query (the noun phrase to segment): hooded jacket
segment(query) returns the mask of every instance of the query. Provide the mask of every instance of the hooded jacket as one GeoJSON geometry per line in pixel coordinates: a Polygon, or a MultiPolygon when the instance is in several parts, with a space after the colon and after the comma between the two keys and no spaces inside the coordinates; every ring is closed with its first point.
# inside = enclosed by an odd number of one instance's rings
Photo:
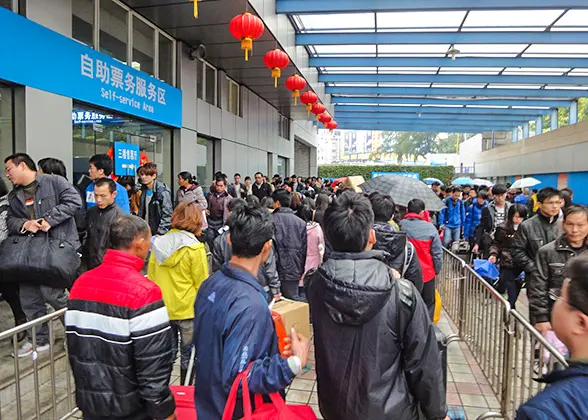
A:
{"type": "Polygon", "coordinates": [[[566,369],[553,371],[537,381],[548,384],[548,386],[543,391],[539,393],[524,404],[518,410],[516,416],[516,420],[542,420],[565,419],[585,419],[588,412],[588,400],[585,395],[588,388],[588,363],[570,361],[570,366],[566,369]]]}
{"type": "Polygon", "coordinates": [[[571,247],[564,233],[554,241],[540,248],[535,259],[535,263],[537,270],[532,282],[528,283],[528,289],[529,309],[531,317],[536,323],[543,322],[549,322],[552,307],[554,303],[549,296],[549,292],[561,289],[565,276],[565,265],[572,258],[584,252],[588,249],[585,245],[581,248],[576,250],[571,247]]]}
{"type": "Polygon", "coordinates": [[[478,202],[476,198],[475,200],[467,209],[466,219],[464,227],[464,238],[474,240],[475,236],[476,228],[480,225],[482,214],[483,209],[488,206],[488,202],[486,200],[481,206],[478,202]]]}
{"type": "MultiPolygon", "coordinates": [[[[273,298],[273,296],[279,294],[281,285],[277,271],[277,263],[275,255],[275,247],[272,247],[269,257],[266,261],[260,268],[258,276],[258,280],[260,284],[264,289],[268,295],[268,304],[273,298]]],[[[228,242],[228,236],[230,231],[228,225],[219,230],[220,235],[214,239],[212,254],[212,271],[215,272],[221,269],[222,265],[228,262],[232,256],[232,250],[231,246],[228,242]]]]}
{"type": "Polygon", "coordinates": [[[421,294],[423,286],[423,274],[418,255],[411,243],[407,241],[407,236],[405,232],[398,231],[390,224],[377,221],[374,225],[374,229],[376,233],[376,243],[373,249],[387,252],[385,261],[387,265],[401,273],[402,277],[412,282],[421,294]]]}
{"type": "Polygon", "coordinates": [[[367,251],[358,253],[346,253],[332,252],[328,260],[317,270],[307,275],[306,288],[313,319],[319,402],[320,411],[326,419],[347,420],[370,419],[419,420],[419,405],[427,420],[445,419],[446,410],[441,359],[432,325],[425,305],[413,285],[405,280],[393,278],[390,269],[383,261],[387,256],[381,251],[367,251]],[[401,311],[409,316],[399,315],[401,311]]]}
{"type": "Polygon", "coordinates": [[[160,287],[170,320],[182,320],[194,318],[194,304],[198,290],[205,279],[209,276],[208,265],[205,247],[192,233],[182,230],[172,229],[163,236],[154,238],[148,269],[148,277],[160,287]]]}
{"type": "Polygon", "coordinates": [[[146,186],[142,186],[141,193],[139,211],[138,216],[146,220],[149,225],[153,235],[163,235],[168,232],[171,227],[171,218],[173,211],[173,207],[171,193],[167,186],[162,182],[155,180],[152,191],[153,193],[148,209],[148,218],[146,219],[147,213],[146,203],[148,190],[146,186]]]}
{"type": "Polygon", "coordinates": [[[195,184],[191,184],[189,188],[179,187],[176,194],[176,205],[182,202],[192,203],[194,202],[200,205],[201,209],[206,211],[208,204],[202,189],[199,185],[195,184]]]}
{"type": "Polygon", "coordinates": [[[110,227],[114,221],[121,217],[126,216],[126,214],[115,202],[102,210],[97,206],[90,208],[87,213],[87,224],[86,237],[82,252],[86,265],[87,269],[92,269],[99,266],[102,262],[105,253],[110,244],[110,227]]]}
{"type": "Polygon", "coordinates": [[[281,282],[288,281],[294,281],[298,282],[304,273],[306,261],[307,239],[306,223],[301,219],[295,215],[292,209],[283,207],[278,207],[272,214],[273,219],[275,226],[275,242],[278,260],[277,264],[279,277],[281,282]]]}
{"type": "Polygon", "coordinates": [[[466,217],[465,206],[461,199],[454,201],[451,196],[442,201],[446,207],[441,210],[439,218],[439,226],[446,226],[449,228],[453,229],[464,226],[466,217]]]}
{"type": "Polygon", "coordinates": [[[175,403],[169,388],[172,365],[172,336],[167,312],[158,286],[140,274],[144,264],[143,260],[131,254],[110,249],[106,252],[103,263],[98,267],[83,274],[75,282],[70,292],[65,320],[68,354],[76,385],[76,402],[87,420],[107,420],[118,419],[133,420],[164,419],[174,413],[175,403]]]}
{"type": "Polygon", "coordinates": [[[400,223],[401,228],[405,232],[410,242],[415,248],[422,270],[423,281],[426,283],[434,279],[436,275],[441,272],[443,255],[442,246],[440,238],[436,228],[429,222],[426,214],[421,215],[414,213],[408,213],[400,223]]]}

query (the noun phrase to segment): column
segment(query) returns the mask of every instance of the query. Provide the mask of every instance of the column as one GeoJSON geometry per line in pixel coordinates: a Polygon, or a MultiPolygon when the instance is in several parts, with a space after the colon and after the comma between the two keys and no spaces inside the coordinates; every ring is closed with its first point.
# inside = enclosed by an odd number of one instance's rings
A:
{"type": "Polygon", "coordinates": [[[522,129],[523,133],[523,139],[525,139],[529,138],[529,124],[528,122],[524,124],[522,129]]]}
{"type": "Polygon", "coordinates": [[[539,135],[542,134],[543,130],[543,126],[542,123],[543,121],[541,116],[536,119],[535,131],[535,135],[539,135]]]}
{"type": "Polygon", "coordinates": [[[578,121],[578,101],[573,101],[569,109],[569,125],[576,124],[578,121]]]}
{"type": "Polygon", "coordinates": [[[518,127],[514,127],[512,131],[512,141],[513,143],[518,141],[518,127]]]}
{"type": "Polygon", "coordinates": [[[551,123],[551,130],[556,130],[558,127],[558,111],[559,110],[555,109],[553,111],[552,109],[550,121],[551,123]]]}

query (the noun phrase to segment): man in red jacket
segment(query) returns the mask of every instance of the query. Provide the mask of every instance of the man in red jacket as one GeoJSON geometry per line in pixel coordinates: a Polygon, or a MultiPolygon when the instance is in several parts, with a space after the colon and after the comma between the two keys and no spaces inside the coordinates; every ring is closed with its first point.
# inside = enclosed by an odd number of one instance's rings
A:
{"type": "Polygon", "coordinates": [[[118,219],[111,225],[110,238],[112,249],[107,250],[101,265],[85,273],[77,279],[69,295],[68,310],[65,317],[69,358],[76,384],[76,401],[86,419],[175,420],[175,403],[169,388],[169,382],[172,369],[172,339],[168,316],[159,287],[140,273],[150,248],[151,230],[145,221],[135,216],[125,216],[118,219]]]}
{"type": "Polygon", "coordinates": [[[406,232],[408,239],[414,246],[417,252],[418,258],[422,268],[424,285],[423,286],[422,296],[427,306],[431,319],[433,319],[435,306],[435,276],[440,273],[442,266],[443,253],[440,238],[436,228],[431,222],[425,212],[425,205],[423,201],[419,199],[413,199],[408,204],[406,217],[400,222],[401,229],[406,232]]]}

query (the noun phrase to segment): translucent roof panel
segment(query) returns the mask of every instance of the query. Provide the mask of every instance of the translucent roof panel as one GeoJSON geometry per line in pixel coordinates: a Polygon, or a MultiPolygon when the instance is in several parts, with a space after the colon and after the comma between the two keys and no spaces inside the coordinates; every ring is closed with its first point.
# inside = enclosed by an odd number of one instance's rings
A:
{"type": "Polygon", "coordinates": [[[349,14],[328,14],[306,15],[299,15],[298,18],[302,24],[304,29],[354,29],[375,28],[375,19],[373,13],[351,13],[349,14]]]}
{"type": "Polygon", "coordinates": [[[313,47],[318,55],[337,55],[358,54],[362,54],[371,55],[375,56],[376,50],[376,45],[318,45],[313,47]]]}
{"type": "Polygon", "coordinates": [[[367,83],[328,83],[329,86],[342,87],[376,87],[379,85],[376,83],[369,83],[365,82],[367,83]]]}
{"type": "Polygon", "coordinates": [[[431,87],[438,88],[457,88],[461,89],[466,88],[483,88],[487,85],[485,84],[450,84],[438,83],[434,83],[431,87]]]}
{"type": "Polygon", "coordinates": [[[413,107],[418,107],[421,105],[415,104],[379,104],[379,106],[384,107],[406,107],[404,106],[413,107]]]}
{"type": "Polygon", "coordinates": [[[545,89],[554,90],[588,90],[588,86],[568,85],[547,85],[546,84],[545,89]]]}
{"type": "Polygon", "coordinates": [[[527,30],[534,30],[530,28],[536,28],[536,30],[543,30],[554,22],[565,10],[560,9],[558,10],[505,10],[483,11],[470,11],[463,26],[464,31],[468,28],[496,28],[496,30],[502,30],[509,27],[527,28],[527,30]]]}
{"type": "Polygon", "coordinates": [[[499,109],[505,109],[509,107],[507,106],[502,106],[484,105],[468,105],[465,107],[470,108],[480,108],[499,109]]]}
{"type": "Polygon", "coordinates": [[[502,84],[490,84],[489,83],[488,88],[493,89],[538,89],[542,87],[544,85],[522,85],[502,84]]]}
{"type": "Polygon", "coordinates": [[[429,87],[431,83],[379,83],[380,88],[381,87],[397,87],[414,88],[418,88],[429,87]]]}
{"type": "Polygon", "coordinates": [[[347,73],[368,74],[373,74],[377,72],[377,67],[325,67],[321,69],[325,73],[333,74],[336,73],[347,73]]]}
{"type": "Polygon", "coordinates": [[[570,68],[537,68],[529,67],[525,68],[513,67],[509,67],[504,70],[503,74],[508,75],[560,75],[570,70],[570,68]]]}
{"type": "Polygon", "coordinates": [[[381,53],[440,53],[445,54],[449,48],[449,44],[419,44],[413,45],[399,44],[385,45],[387,44],[378,45],[378,52],[381,53]]]}
{"type": "Polygon", "coordinates": [[[546,107],[536,106],[532,107],[530,106],[512,106],[513,109],[548,109],[551,107],[546,107]]]}
{"type": "Polygon", "coordinates": [[[380,74],[436,74],[439,68],[435,67],[379,67],[378,69],[380,74]]]}
{"type": "Polygon", "coordinates": [[[496,75],[503,70],[503,67],[440,67],[440,73],[451,74],[468,74],[496,75]]]}
{"type": "Polygon", "coordinates": [[[502,56],[506,57],[510,56],[513,57],[521,53],[529,44],[457,44],[453,47],[460,51],[459,56],[502,56]]]}
{"type": "Polygon", "coordinates": [[[404,12],[376,13],[378,29],[387,28],[389,29],[394,28],[453,28],[458,29],[466,13],[465,11],[447,11],[445,12],[404,12]]]}
{"type": "Polygon", "coordinates": [[[562,27],[569,26],[567,27],[584,26],[584,27],[588,26],[588,10],[582,10],[577,9],[573,10],[570,10],[555,23],[554,28],[562,27]]]}

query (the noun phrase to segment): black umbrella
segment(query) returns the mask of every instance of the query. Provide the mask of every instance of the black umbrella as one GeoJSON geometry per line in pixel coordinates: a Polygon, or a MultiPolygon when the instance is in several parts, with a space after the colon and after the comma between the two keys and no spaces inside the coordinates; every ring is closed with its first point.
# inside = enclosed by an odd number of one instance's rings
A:
{"type": "Polygon", "coordinates": [[[406,207],[411,200],[415,198],[421,199],[425,204],[427,210],[434,211],[440,211],[445,207],[443,203],[429,187],[424,183],[416,179],[408,177],[396,175],[383,175],[372,179],[358,186],[367,193],[377,192],[391,196],[396,204],[400,206],[406,207]]]}

